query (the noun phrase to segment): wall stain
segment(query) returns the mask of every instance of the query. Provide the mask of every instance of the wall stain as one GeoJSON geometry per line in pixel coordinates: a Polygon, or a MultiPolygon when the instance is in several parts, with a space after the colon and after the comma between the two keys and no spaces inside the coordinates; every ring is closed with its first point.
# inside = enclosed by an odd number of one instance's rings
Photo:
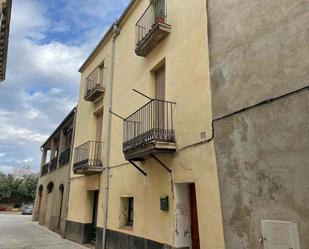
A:
{"type": "Polygon", "coordinates": [[[264,172],[262,171],[258,171],[257,174],[257,178],[256,176],[257,181],[261,183],[266,189],[267,190],[263,191],[263,189],[260,185],[257,196],[262,197],[263,195],[263,193],[265,193],[270,200],[276,200],[276,194],[280,194],[284,188],[279,182],[279,179],[275,180],[277,179],[275,177],[271,177],[264,172]]]}
{"type": "Polygon", "coordinates": [[[229,223],[230,225],[236,233],[238,237],[242,238],[247,237],[248,239],[249,233],[250,223],[251,209],[244,205],[243,202],[242,197],[240,192],[239,191],[234,197],[236,205],[232,215],[229,223]]]}

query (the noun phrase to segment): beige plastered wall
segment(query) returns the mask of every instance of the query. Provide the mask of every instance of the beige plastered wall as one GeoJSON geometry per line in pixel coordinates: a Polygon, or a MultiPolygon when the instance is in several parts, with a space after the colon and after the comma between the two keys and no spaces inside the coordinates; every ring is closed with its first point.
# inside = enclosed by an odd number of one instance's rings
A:
{"type": "MultiPolygon", "coordinates": [[[[75,148],[89,141],[94,141],[96,138],[96,121],[94,103],[90,102],[84,100],[85,90],[85,82],[87,77],[96,67],[104,62],[105,67],[103,79],[104,87],[107,87],[110,75],[109,71],[110,69],[110,61],[111,45],[110,41],[107,41],[94,59],[81,75],[80,91],[77,109],[75,134],[74,143],[74,148],[75,148]]],[[[102,220],[103,190],[103,174],[97,174],[88,176],[82,175],[74,174],[73,169],[75,151],[74,149],[70,177],[70,196],[67,219],[71,221],[87,224],[92,222],[92,210],[93,200],[91,191],[100,190],[99,197],[99,201],[98,220],[102,220]]],[[[103,99],[103,103],[99,109],[103,109],[104,116],[103,121],[103,131],[102,133],[103,151],[105,151],[105,147],[104,130],[106,130],[104,123],[106,119],[106,113],[104,106],[107,106],[107,94],[104,94],[103,99]]]]}
{"type": "MultiPolygon", "coordinates": [[[[175,245],[175,229],[173,189],[175,183],[196,183],[199,229],[201,248],[218,249],[224,248],[222,221],[216,163],[213,143],[204,143],[184,149],[183,148],[202,141],[200,137],[200,132],[206,132],[207,138],[211,137],[211,98],[208,62],[206,1],[190,1],[168,0],[168,23],[172,26],[171,34],[166,38],[145,58],[139,57],[134,53],[135,45],[135,24],[148,5],[150,1],[145,0],[137,2],[120,26],[121,32],[116,41],[115,67],[113,89],[113,111],[125,118],[146,103],[147,99],[133,92],[133,87],[149,96],[154,98],[154,75],[152,70],[165,60],[166,72],[166,100],[176,102],[175,116],[175,128],[177,143],[177,152],[171,156],[159,157],[172,171],[172,175],[152,159],[137,164],[148,174],[146,178],[124,160],[122,149],[122,137],[123,121],[115,116],[112,117],[110,176],[110,184],[108,229],[131,234],[171,245],[175,245]],[[120,197],[134,196],[134,225],[132,230],[123,229],[119,227],[120,197]],[[160,211],[160,197],[164,195],[168,195],[170,199],[170,208],[168,212],[160,211]]],[[[94,138],[94,126],[93,103],[84,101],[84,94],[85,80],[89,73],[104,60],[106,68],[104,78],[106,89],[104,97],[103,142],[107,134],[108,82],[110,75],[111,38],[110,36],[82,72],[80,94],[77,113],[75,147],[89,140],[94,138]]],[[[103,227],[103,200],[104,174],[91,176],[76,176],[71,171],[71,192],[68,219],[83,223],[91,223],[91,201],[86,191],[95,188],[100,188],[98,222],[98,226],[103,227]]]]}
{"type": "MultiPolygon", "coordinates": [[[[51,206],[51,219],[54,218],[59,217],[60,211],[61,196],[59,188],[62,183],[64,187],[63,196],[63,200],[61,214],[61,225],[60,229],[62,230],[64,226],[64,221],[66,212],[67,204],[67,194],[68,182],[69,172],[70,168],[69,165],[64,165],[64,166],[39,178],[37,188],[39,189],[43,185],[43,190],[42,195],[40,211],[40,224],[44,224],[45,220],[45,216],[47,208],[47,205],[51,206]],[[50,193],[52,196],[51,201],[47,203],[47,185],[52,181],[54,185],[52,193],[50,193]]],[[[38,215],[39,201],[39,191],[37,191],[35,204],[34,207],[35,213],[34,211],[33,219],[37,220],[39,219],[38,215]]],[[[56,227],[51,227],[49,228],[53,229],[56,227]]]]}

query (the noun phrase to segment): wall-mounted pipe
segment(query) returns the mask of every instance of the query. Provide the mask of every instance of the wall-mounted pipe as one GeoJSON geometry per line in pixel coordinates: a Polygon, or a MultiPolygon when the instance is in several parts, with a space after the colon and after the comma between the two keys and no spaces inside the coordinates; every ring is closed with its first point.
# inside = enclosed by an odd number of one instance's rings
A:
{"type": "Polygon", "coordinates": [[[71,179],[71,164],[72,166],[74,162],[73,161],[74,145],[75,131],[76,125],[77,107],[75,107],[74,110],[73,127],[71,144],[70,161],[69,160],[70,164],[68,175],[68,180],[66,192],[65,208],[64,227],[62,237],[65,238],[66,238],[66,232],[67,222],[68,210],[70,193],[71,179]]]}
{"type": "Polygon", "coordinates": [[[120,29],[118,28],[116,24],[114,24],[114,26],[113,30],[114,34],[112,40],[111,64],[110,67],[110,78],[108,92],[109,90],[108,118],[108,122],[107,120],[108,126],[106,144],[106,151],[105,170],[103,171],[103,175],[105,172],[104,189],[104,197],[103,210],[104,218],[103,225],[102,248],[102,249],[106,249],[106,239],[108,219],[108,213],[109,191],[109,180],[110,158],[110,154],[111,132],[112,110],[112,98],[114,74],[115,56],[115,47],[116,39],[120,33],[120,29]]]}
{"type": "Polygon", "coordinates": [[[309,85],[298,89],[273,98],[267,99],[247,107],[242,108],[231,113],[226,114],[220,117],[213,119],[211,123],[212,129],[211,137],[205,140],[189,145],[183,147],[178,150],[177,153],[179,153],[179,152],[198,145],[211,142],[214,138],[215,128],[215,126],[214,126],[216,122],[229,117],[242,113],[266,104],[270,104],[272,102],[277,101],[281,99],[286,98],[299,93],[303,91],[309,91],[309,85]]]}

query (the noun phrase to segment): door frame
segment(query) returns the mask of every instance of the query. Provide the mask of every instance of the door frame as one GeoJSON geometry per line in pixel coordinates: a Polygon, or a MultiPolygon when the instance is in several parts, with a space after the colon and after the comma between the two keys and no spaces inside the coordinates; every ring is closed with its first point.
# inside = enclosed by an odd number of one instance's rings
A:
{"type": "Polygon", "coordinates": [[[190,210],[191,229],[191,243],[192,249],[200,249],[200,238],[199,227],[198,210],[197,201],[196,184],[194,183],[189,183],[189,198],[190,204],[189,202],[190,210]],[[196,217],[197,224],[194,223],[192,218],[194,214],[195,213],[196,213],[196,217]],[[197,240],[196,242],[193,238],[195,234],[194,235],[195,230],[197,233],[197,240]],[[195,209],[193,209],[192,202],[195,202],[195,209]],[[194,198],[192,198],[192,191],[194,195],[194,198]],[[196,225],[195,226],[195,227],[192,226],[196,225]],[[193,243],[198,243],[196,244],[193,243]]]}
{"type": "Polygon", "coordinates": [[[93,192],[93,196],[92,205],[93,206],[92,210],[92,214],[91,231],[91,241],[89,242],[95,243],[97,236],[97,220],[98,216],[99,198],[99,190],[95,190],[91,192],[93,192]],[[96,234],[95,235],[95,236],[92,235],[96,234]],[[95,224],[95,228],[94,226],[95,224]]]}
{"type": "Polygon", "coordinates": [[[62,183],[59,187],[60,195],[60,201],[59,212],[59,216],[58,221],[57,228],[60,229],[61,221],[62,210],[64,195],[64,186],[62,183]]]}

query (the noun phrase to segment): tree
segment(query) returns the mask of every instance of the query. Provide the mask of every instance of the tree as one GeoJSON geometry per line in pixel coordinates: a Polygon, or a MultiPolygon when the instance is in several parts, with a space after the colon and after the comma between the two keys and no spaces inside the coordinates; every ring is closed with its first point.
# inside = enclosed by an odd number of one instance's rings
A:
{"type": "Polygon", "coordinates": [[[7,176],[0,172],[0,202],[6,202],[10,199],[12,192],[13,181],[14,181],[13,177],[9,175],[7,176]]]}
{"type": "Polygon", "coordinates": [[[38,179],[38,176],[34,174],[26,175],[24,175],[22,179],[15,178],[11,175],[5,175],[0,172],[0,203],[26,203],[33,202],[35,198],[38,179]]]}
{"type": "Polygon", "coordinates": [[[25,176],[24,177],[22,184],[20,185],[22,189],[22,195],[25,201],[29,202],[34,200],[36,196],[36,191],[38,179],[37,175],[31,174],[33,175],[29,175],[25,176]]]}

